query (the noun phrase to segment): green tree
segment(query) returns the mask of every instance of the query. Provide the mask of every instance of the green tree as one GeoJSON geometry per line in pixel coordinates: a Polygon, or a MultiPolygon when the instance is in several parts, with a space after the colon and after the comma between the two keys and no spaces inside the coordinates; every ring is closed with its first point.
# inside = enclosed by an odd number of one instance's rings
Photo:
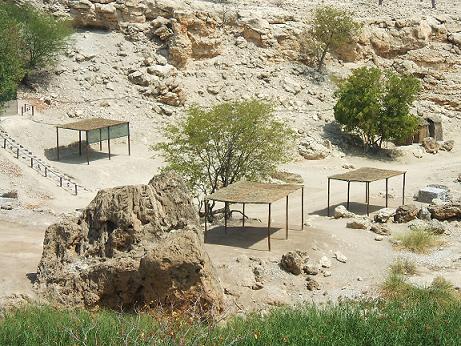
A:
{"type": "MultiPolygon", "coordinates": [[[[187,117],[178,123],[167,127],[165,132],[166,142],[159,144],[153,148],[162,151],[167,163],[167,168],[176,171],[186,179],[193,190],[197,192],[197,196],[210,194],[241,179],[260,180],[267,178],[274,171],[278,165],[290,161],[290,143],[295,133],[282,122],[275,119],[272,105],[255,100],[249,101],[223,103],[216,105],[210,109],[204,109],[197,106],[189,108],[187,117]]],[[[212,215],[214,203],[209,204],[210,215],[212,215]]]]}
{"type": "Polygon", "coordinates": [[[23,61],[21,55],[21,40],[17,23],[8,16],[5,12],[0,9],[0,109],[6,100],[7,101],[16,97],[16,91],[18,83],[20,82],[24,75],[23,61]]]}
{"type": "Polygon", "coordinates": [[[410,114],[410,108],[420,89],[420,82],[415,77],[395,74],[390,72],[384,73],[377,68],[369,68],[363,67],[353,71],[352,75],[341,83],[336,94],[338,100],[334,108],[335,119],[349,132],[358,134],[367,147],[377,147],[381,148],[384,141],[403,141],[413,134],[417,127],[417,118],[410,114]]]}
{"type": "Polygon", "coordinates": [[[304,33],[304,40],[302,44],[304,55],[308,58],[313,60],[317,66],[318,72],[322,69],[327,52],[333,53],[351,42],[360,31],[361,27],[359,23],[355,22],[350,12],[338,9],[331,6],[323,6],[315,9],[312,27],[304,33]]]}
{"type": "Polygon", "coordinates": [[[22,45],[22,53],[24,57],[26,73],[35,69],[42,68],[54,62],[57,54],[63,50],[67,45],[69,35],[73,32],[69,21],[56,20],[53,16],[49,15],[34,8],[33,6],[26,4],[20,6],[6,2],[0,5],[0,9],[9,15],[18,24],[22,45]]]}

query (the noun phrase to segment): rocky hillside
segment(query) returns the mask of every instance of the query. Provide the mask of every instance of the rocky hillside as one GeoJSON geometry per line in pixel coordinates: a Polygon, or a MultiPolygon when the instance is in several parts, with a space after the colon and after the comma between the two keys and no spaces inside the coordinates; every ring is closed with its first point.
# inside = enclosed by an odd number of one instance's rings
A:
{"type": "Polygon", "coordinates": [[[301,44],[304,30],[309,27],[311,11],[320,1],[228,1],[112,0],[53,0],[39,4],[57,16],[70,16],[82,30],[74,35],[73,43],[59,63],[49,83],[36,85],[36,91],[26,92],[25,97],[39,99],[47,117],[57,117],[61,120],[68,117],[110,116],[144,124],[146,117],[151,118],[153,129],[183,114],[185,107],[194,103],[206,105],[221,101],[255,97],[275,103],[279,115],[293,124],[304,139],[303,155],[310,158],[313,151],[326,153],[314,156],[318,158],[327,155],[330,150],[331,135],[325,132],[324,125],[332,120],[333,92],[335,85],[329,81],[346,76],[351,69],[365,64],[383,67],[414,74],[423,81],[424,89],[416,108],[418,115],[440,115],[450,131],[456,131],[461,117],[461,9],[448,1],[441,1],[437,10],[432,10],[429,2],[399,1],[380,6],[355,0],[345,2],[329,1],[321,2],[351,9],[364,25],[363,33],[337,56],[328,57],[328,75],[320,75],[302,63],[301,44]]]}

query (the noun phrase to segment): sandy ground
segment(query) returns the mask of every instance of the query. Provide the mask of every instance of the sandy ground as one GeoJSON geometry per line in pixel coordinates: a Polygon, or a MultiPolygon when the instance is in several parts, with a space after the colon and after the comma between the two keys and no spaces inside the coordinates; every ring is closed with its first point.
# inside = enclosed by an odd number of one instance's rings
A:
{"type": "MultiPolygon", "coordinates": [[[[418,188],[429,183],[445,184],[458,194],[461,189],[455,179],[461,170],[458,145],[452,153],[442,152],[436,155],[426,155],[419,160],[407,154],[397,160],[352,156],[314,161],[303,160],[286,165],[283,169],[301,175],[305,182],[305,228],[301,232],[301,193],[296,192],[290,196],[289,227],[289,240],[284,240],[285,201],[274,202],[272,222],[272,252],[267,252],[267,206],[247,206],[246,212],[250,219],[245,230],[241,229],[241,220],[237,214],[230,224],[228,234],[219,223],[211,227],[206,248],[215,264],[233,309],[260,309],[269,305],[294,304],[306,301],[320,302],[345,296],[375,295],[386,274],[386,269],[397,256],[409,257],[419,264],[420,274],[412,279],[417,284],[427,284],[437,275],[442,274],[461,287],[459,272],[461,266],[460,253],[461,246],[459,229],[444,237],[445,245],[432,254],[417,256],[394,249],[389,239],[374,241],[375,234],[366,231],[345,229],[346,220],[336,220],[326,217],[327,175],[346,171],[342,166],[347,163],[357,168],[362,166],[407,170],[406,200],[410,201],[418,188]],[[313,278],[320,283],[320,290],[307,291],[305,275],[293,276],[280,269],[279,264],[282,254],[295,249],[306,251],[314,262],[324,255],[332,260],[331,276],[324,277],[321,273],[313,278]],[[347,263],[340,263],[333,258],[333,253],[339,250],[348,258],[347,263]],[[257,280],[264,287],[254,287],[257,280]]],[[[31,281],[41,255],[41,246],[46,227],[62,215],[85,207],[99,188],[127,184],[146,183],[161,168],[161,160],[155,159],[141,136],[133,135],[133,156],[126,155],[126,143],[122,140],[114,145],[115,156],[109,161],[104,155],[94,156],[89,166],[74,156],[59,162],[49,159],[52,164],[73,177],[90,191],[75,196],[57,187],[54,182],[47,180],[5,151],[0,151],[1,161],[16,166],[21,176],[12,178],[5,174],[1,175],[2,188],[15,188],[19,190],[21,207],[0,213],[0,295],[4,297],[14,293],[33,295],[31,281]]],[[[53,147],[54,127],[24,118],[9,118],[3,124],[9,133],[39,156],[46,160],[45,150],[53,147]],[[32,139],[31,133],[40,133],[42,140],[32,139]]],[[[365,186],[353,183],[351,193],[351,209],[357,213],[364,213],[365,186]]],[[[375,211],[384,206],[384,183],[372,183],[371,188],[371,210],[375,211]]],[[[332,208],[346,201],[346,183],[333,182],[331,193],[332,208]]],[[[392,178],[390,182],[390,206],[396,207],[401,204],[401,178],[392,178]]],[[[393,225],[393,230],[401,233],[403,226],[393,225]]],[[[65,134],[62,139],[72,141],[71,135],[65,134]]],[[[142,133],[141,128],[134,128],[134,134],[142,133]]]]}
{"type": "MultiPolygon", "coordinates": [[[[146,183],[164,166],[161,158],[149,145],[162,141],[160,128],[184,115],[180,111],[168,116],[157,111],[156,102],[140,98],[139,87],[129,83],[126,74],[130,67],[140,68],[142,52],[154,51],[154,46],[144,46],[145,42],[128,42],[121,33],[89,31],[74,34],[71,52],[63,56],[48,82],[27,94],[43,108],[33,116],[0,118],[2,127],[15,139],[35,155],[68,175],[83,188],[76,197],[29,168],[27,161],[19,161],[0,147],[0,190],[18,190],[20,204],[11,210],[0,210],[0,298],[16,293],[33,295],[31,280],[40,258],[45,228],[62,216],[83,208],[91,201],[99,189],[121,185],[146,183]],[[98,116],[131,121],[132,155],[128,156],[126,139],[112,141],[112,160],[108,159],[106,143],[99,152],[98,145],[92,146],[89,167],[84,156],[78,156],[77,149],[61,151],[62,161],[56,161],[56,125],[92,116],[98,116]],[[75,60],[73,55],[94,56],[80,63],[75,60]],[[44,97],[52,104],[45,107],[44,97]]],[[[389,240],[375,241],[375,235],[368,231],[345,229],[346,220],[335,220],[326,217],[327,195],[327,176],[347,171],[343,166],[388,168],[407,171],[406,201],[410,202],[419,188],[431,183],[447,185],[454,195],[461,195],[461,184],[455,181],[461,171],[460,112],[450,111],[454,116],[444,117],[445,139],[455,139],[455,148],[451,153],[423,154],[419,159],[420,149],[417,145],[400,149],[403,154],[395,159],[384,156],[377,158],[356,152],[338,152],[337,147],[329,158],[317,161],[300,160],[284,166],[283,170],[301,175],[305,184],[305,226],[302,232],[300,192],[290,195],[289,240],[284,240],[285,201],[274,203],[272,210],[272,251],[268,253],[266,233],[267,206],[247,206],[246,211],[251,220],[243,231],[240,219],[231,220],[228,234],[219,223],[211,228],[206,248],[217,269],[233,309],[262,308],[268,305],[293,304],[305,301],[319,302],[344,296],[375,295],[386,274],[386,269],[396,257],[407,257],[417,263],[419,274],[410,279],[417,284],[427,284],[437,275],[442,275],[461,288],[461,234],[459,226],[454,224],[451,233],[442,236],[445,245],[426,255],[416,255],[396,250],[389,240]],[[279,269],[281,255],[295,249],[306,251],[314,262],[324,255],[332,260],[331,276],[325,277],[321,274],[314,277],[320,284],[320,291],[307,291],[305,275],[294,276],[279,269]],[[348,258],[346,263],[337,262],[332,255],[339,250],[348,258]],[[255,287],[256,281],[263,284],[255,287]]],[[[266,91],[287,101],[279,115],[295,129],[336,142],[326,131],[325,125],[332,120],[331,101],[332,86],[328,83],[320,84],[309,82],[289,64],[274,65],[273,70],[277,83],[267,84],[257,77],[259,63],[254,64],[255,57],[266,52],[259,49],[238,50],[231,39],[228,55],[204,61],[193,62],[187,71],[181,73],[190,104],[216,102],[216,97],[205,89],[210,85],[220,85],[234,97],[257,95],[266,91]],[[285,76],[294,79],[307,88],[296,97],[282,89],[285,76]]],[[[410,12],[417,17],[450,13],[458,15],[461,8],[452,1],[439,1],[439,9],[434,13],[428,0],[423,3],[407,0],[397,3],[388,1],[381,7],[374,5],[364,6],[363,0],[350,0],[339,5],[353,9],[360,18],[406,18],[410,12]]],[[[245,0],[238,3],[238,10],[271,14],[280,12],[282,8],[303,17],[318,1],[245,0]]],[[[365,184],[351,184],[351,211],[364,214],[365,184]]],[[[371,183],[371,210],[375,212],[384,206],[385,182],[371,183]]],[[[398,207],[402,200],[402,179],[398,177],[390,180],[390,206],[398,207]]],[[[346,200],[346,183],[334,181],[331,186],[332,209],[346,200]]],[[[78,132],[60,130],[60,145],[68,145],[78,141],[78,132]]],[[[331,69],[340,75],[357,66],[352,64],[335,64],[331,69]]],[[[406,231],[406,225],[391,225],[392,231],[397,234],[406,231]]],[[[458,80],[448,73],[455,92],[458,80]]],[[[433,112],[439,113],[437,106],[433,112]]]]}

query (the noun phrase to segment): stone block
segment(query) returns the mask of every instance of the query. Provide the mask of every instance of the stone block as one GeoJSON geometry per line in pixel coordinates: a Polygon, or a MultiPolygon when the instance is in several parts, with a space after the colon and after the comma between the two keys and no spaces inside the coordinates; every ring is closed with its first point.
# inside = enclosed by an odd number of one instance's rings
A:
{"type": "Polygon", "coordinates": [[[431,203],[433,199],[439,199],[445,202],[448,198],[448,191],[447,189],[440,186],[432,186],[430,185],[423,188],[421,188],[418,192],[418,196],[417,200],[420,202],[425,203],[431,203]]]}

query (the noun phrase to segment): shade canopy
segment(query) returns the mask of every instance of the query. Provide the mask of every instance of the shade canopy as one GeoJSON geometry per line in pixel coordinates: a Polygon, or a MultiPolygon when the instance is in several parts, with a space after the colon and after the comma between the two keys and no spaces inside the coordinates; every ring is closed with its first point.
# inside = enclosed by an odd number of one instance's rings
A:
{"type": "Polygon", "coordinates": [[[401,175],[405,173],[404,171],[391,170],[372,168],[368,167],[364,167],[352,171],[340,174],[329,176],[329,179],[339,180],[351,182],[372,182],[376,181],[390,178],[401,175]]]}
{"type": "Polygon", "coordinates": [[[223,188],[205,198],[208,200],[212,200],[221,202],[255,204],[269,204],[281,199],[293,192],[302,188],[302,185],[290,184],[259,183],[246,181],[240,181],[223,188]]]}
{"type": "Polygon", "coordinates": [[[123,121],[101,118],[91,118],[60,125],[56,125],[56,144],[57,160],[60,161],[59,134],[59,129],[78,131],[79,137],[79,155],[82,155],[82,134],[85,134],[86,154],[87,163],[89,164],[89,148],[90,144],[99,143],[100,150],[102,150],[102,142],[107,140],[109,161],[111,157],[111,153],[110,140],[115,138],[128,137],[128,154],[131,155],[130,132],[130,126],[128,121],[123,121]]]}
{"type": "Polygon", "coordinates": [[[75,122],[65,124],[61,125],[57,125],[58,128],[80,131],[88,131],[100,129],[128,123],[127,121],[123,121],[101,118],[89,118],[91,119],[86,119],[75,122]]]}

